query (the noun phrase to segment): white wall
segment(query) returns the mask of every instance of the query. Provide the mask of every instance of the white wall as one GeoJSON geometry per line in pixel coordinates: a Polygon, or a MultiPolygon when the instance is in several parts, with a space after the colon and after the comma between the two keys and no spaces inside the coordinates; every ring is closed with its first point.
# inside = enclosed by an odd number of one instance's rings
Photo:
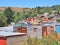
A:
{"type": "Polygon", "coordinates": [[[32,37],[30,38],[35,38],[37,36],[38,39],[41,39],[42,37],[42,27],[40,26],[32,26],[30,27],[31,29],[28,28],[27,31],[28,36],[32,37]],[[33,28],[37,28],[37,31],[35,32],[34,33],[33,28]]]}
{"type": "Polygon", "coordinates": [[[27,41],[27,35],[23,35],[21,36],[17,36],[7,37],[7,45],[21,45],[21,43],[27,41]]]}

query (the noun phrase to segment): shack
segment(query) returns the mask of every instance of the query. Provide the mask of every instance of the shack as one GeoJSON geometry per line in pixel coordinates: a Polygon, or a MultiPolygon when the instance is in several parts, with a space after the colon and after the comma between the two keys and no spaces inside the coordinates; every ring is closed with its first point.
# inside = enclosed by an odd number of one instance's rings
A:
{"type": "Polygon", "coordinates": [[[44,22],[42,26],[42,35],[43,37],[48,35],[51,34],[51,31],[56,29],[54,29],[55,27],[55,25],[51,22],[44,22]]]}
{"type": "Polygon", "coordinates": [[[40,39],[42,38],[42,27],[39,25],[31,25],[27,27],[27,34],[32,38],[38,37],[36,38],[40,39]]]}
{"type": "Polygon", "coordinates": [[[55,26],[55,31],[58,33],[60,33],[60,23],[56,23],[55,26]]]}
{"type": "Polygon", "coordinates": [[[0,32],[0,45],[19,45],[23,42],[27,40],[27,34],[25,33],[11,32],[0,32]]]}
{"type": "Polygon", "coordinates": [[[27,33],[27,29],[28,28],[24,27],[17,26],[15,32],[26,33],[27,33]]]}
{"type": "Polygon", "coordinates": [[[15,28],[15,32],[26,33],[27,33],[27,29],[26,24],[22,23],[19,23],[15,28]]]}

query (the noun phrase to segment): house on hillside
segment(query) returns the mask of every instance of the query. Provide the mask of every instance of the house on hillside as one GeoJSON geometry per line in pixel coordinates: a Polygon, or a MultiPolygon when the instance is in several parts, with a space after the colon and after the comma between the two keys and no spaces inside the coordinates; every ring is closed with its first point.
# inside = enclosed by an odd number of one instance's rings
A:
{"type": "Polygon", "coordinates": [[[44,22],[52,22],[52,18],[48,18],[44,16],[41,16],[41,21],[44,22]]]}
{"type": "Polygon", "coordinates": [[[55,31],[55,24],[54,26],[53,22],[43,22],[42,25],[42,35],[43,37],[49,35],[50,35],[52,30],[55,31]]]}
{"type": "Polygon", "coordinates": [[[40,21],[38,17],[31,17],[33,18],[28,18],[27,21],[28,22],[31,24],[38,24],[39,20],[40,21]]]}

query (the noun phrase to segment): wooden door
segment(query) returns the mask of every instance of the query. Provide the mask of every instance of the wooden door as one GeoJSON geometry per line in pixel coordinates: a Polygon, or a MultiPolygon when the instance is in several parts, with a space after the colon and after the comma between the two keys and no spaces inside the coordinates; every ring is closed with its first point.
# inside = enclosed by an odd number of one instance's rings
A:
{"type": "Polygon", "coordinates": [[[42,27],[42,36],[46,36],[47,34],[47,27],[45,26],[46,27],[42,27]]]}

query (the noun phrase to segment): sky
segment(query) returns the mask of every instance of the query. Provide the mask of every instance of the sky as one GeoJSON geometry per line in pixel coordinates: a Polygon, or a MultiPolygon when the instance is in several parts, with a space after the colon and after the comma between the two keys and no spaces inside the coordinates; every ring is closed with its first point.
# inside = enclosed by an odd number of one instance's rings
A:
{"type": "Polygon", "coordinates": [[[33,8],[39,6],[43,7],[43,6],[47,7],[47,6],[60,5],[60,0],[0,0],[0,7],[18,7],[27,8],[25,7],[29,8],[33,8]]]}

